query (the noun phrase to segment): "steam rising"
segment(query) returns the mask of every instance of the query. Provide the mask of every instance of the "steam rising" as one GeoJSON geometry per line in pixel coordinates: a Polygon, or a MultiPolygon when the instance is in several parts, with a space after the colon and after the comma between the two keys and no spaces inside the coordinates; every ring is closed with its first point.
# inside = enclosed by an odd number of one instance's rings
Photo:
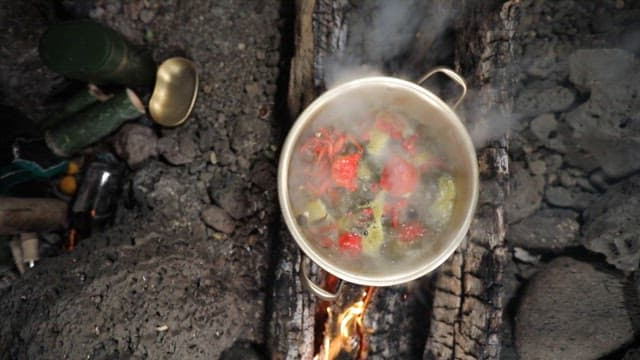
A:
{"type": "MultiPolygon", "coordinates": [[[[325,80],[329,87],[359,77],[385,74],[384,68],[389,66],[389,62],[405,53],[414,46],[425,50],[424,56],[434,58],[433,54],[429,55],[428,51],[435,40],[446,30],[455,14],[454,10],[449,3],[438,1],[432,1],[428,2],[416,0],[398,1],[389,1],[378,0],[363,2],[358,10],[352,13],[351,26],[348,30],[347,41],[342,53],[326,61],[325,68],[325,80]]],[[[398,71],[407,73],[406,68],[398,71]]]]}
{"type": "MultiPolygon", "coordinates": [[[[410,81],[415,80],[422,74],[415,71],[426,72],[450,53],[451,44],[443,35],[459,11],[451,2],[439,0],[425,2],[420,0],[392,1],[375,0],[361,2],[356,10],[349,13],[351,26],[347,31],[345,46],[340,53],[324,61],[326,84],[331,87],[362,77],[387,75],[406,78],[410,81]],[[396,70],[394,74],[390,69],[396,70]]],[[[479,106],[474,104],[472,92],[465,101],[464,111],[473,121],[468,130],[476,148],[480,148],[502,137],[514,124],[514,116],[506,116],[494,110],[477,111],[479,106]],[[478,114],[485,114],[481,119],[478,114]]],[[[346,102],[343,111],[348,114],[359,111],[359,105],[346,102]]]]}

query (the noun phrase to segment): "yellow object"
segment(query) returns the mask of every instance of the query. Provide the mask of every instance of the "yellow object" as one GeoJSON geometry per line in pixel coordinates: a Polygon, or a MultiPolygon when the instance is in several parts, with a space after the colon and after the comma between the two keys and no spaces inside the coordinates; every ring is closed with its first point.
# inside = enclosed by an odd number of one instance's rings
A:
{"type": "Polygon", "coordinates": [[[186,121],[194,106],[196,100],[198,88],[198,75],[195,64],[187,59],[179,57],[174,57],[165,61],[158,67],[155,87],[149,103],[149,112],[153,120],[162,126],[171,127],[177,126],[186,121]]]}
{"type": "Polygon", "coordinates": [[[73,161],[68,162],[67,175],[76,175],[79,171],[79,167],[77,163],[73,161]]]}
{"type": "Polygon", "coordinates": [[[75,177],[71,175],[67,175],[62,178],[59,183],[59,187],[60,191],[67,195],[74,195],[77,189],[77,182],[75,177]]]}
{"type": "Polygon", "coordinates": [[[381,220],[377,219],[371,223],[367,229],[367,233],[363,238],[363,252],[370,254],[374,254],[378,252],[384,240],[384,235],[381,220]]]}
{"type": "Polygon", "coordinates": [[[388,135],[374,128],[371,130],[369,142],[367,146],[367,150],[369,154],[376,156],[380,154],[386,145],[389,139],[388,135]]]}
{"type": "Polygon", "coordinates": [[[313,223],[317,221],[322,220],[327,216],[327,212],[326,208],[324,204],[320,199],[315,199],[317,200],[310,201],[306,206],[303,214],[307,217],[309,222],[313,223]]]}
{"type": "Polygon", "coordinates": [[[452,214],[456,192],[455,184],[452,177],[447,175],[443,175],[438,180],[439,193],[437,199],[433,205],[432,210],[432,216],[441,224],[446,224],[449,220],[452,214]]]}

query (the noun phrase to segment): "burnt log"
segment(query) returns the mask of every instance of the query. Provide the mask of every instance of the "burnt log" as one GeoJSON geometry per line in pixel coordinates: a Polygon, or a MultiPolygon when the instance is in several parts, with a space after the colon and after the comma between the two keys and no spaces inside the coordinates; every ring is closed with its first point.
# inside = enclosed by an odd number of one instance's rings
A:
{"type": "MultiPolygon", "coordinates": [[[[310,358],[321,350],[342,358],[403,358],[474,359],[479,358],[498,359],[500,350],[500,331],[503,307],[502,273],[509,256],[503,240],[505,231],[503,205],[508,179],[507,139],[503,137],[478,152],[483,192],[476,216],[466,240],[450,259],[435,273],[405,285],[375,289],[344,283],[335,302],[330,304],[313,300],[301,286],[298,276],[300,255],[295,242],[284,228],[280,233],[280,251],[275,254],[277,262],[268,342],[274,358],[310,358]],[[353,336],[351,344],[326,341],[336,338],[341,321],[340,314],[362,300],[367,305],[362,317],[361,337],[353,336]],[[328,312],[328,317],[317,316],[324,311],[328,312]]],[[[412,24],[415,37],[396,54],[359,62],[374,66],[390,75],[405,74],[415,75],[426,70],[422,66],[442,64],[442,58],[435,58],[428,52],[450,38],[454,40],[448,65],[464,75],[474,88],[497,84],[495,90],[482,92],[470,109],[467,123],[472,124],[480,117],[487,117],[494,113],[496,105],[504,113],[510,109],[508,96],[499,86],[510,79],[503,68],[508,61],[508,29],[491,32],[496,27],[509,27],[508,5],[504,5],[500,17],[488,15],[495,12],[497,1],[460,4],[442,0],[433,3],[441,9],[436,11],[429,5],[416,5],[415,12],[425,15],[423,21],[412,24]],[[433,28],[433,19],[446,15],[449,22],[433,28]],[[443,9],[449,9],[448,14],[439,13],[443,9]],[[428,29],[433,29],[433,33],[425,34],[428,29]]],[[[372,11],[372,3],[346,0],[297,0],[296,4],[295,35],[295,52],[291,63],[288,102],[293,119],[327,87],[331,79],[329,64],[336,59],[345,60],[357,55],[367,44],[349,44],[356,38],[351,31],[363,17],[362,11],[372,11]]]]}
{"type": "Polygon", "coordinates": [[[0,197],[0,235],[12,235],[27,232],[39,232],[59,230],[64,227],[67,221],[68,209],[68,204],[63,201],[57,199],[41,198],[26,198],[0,197]]]}

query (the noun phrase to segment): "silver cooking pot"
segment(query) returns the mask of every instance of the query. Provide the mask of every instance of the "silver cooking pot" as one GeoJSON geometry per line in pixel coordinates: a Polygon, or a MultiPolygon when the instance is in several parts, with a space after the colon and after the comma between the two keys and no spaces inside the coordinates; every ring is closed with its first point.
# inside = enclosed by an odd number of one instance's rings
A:
{"type": "MultiPolygon", "coordinates": [[[[278,177],[279,200],[285,222],[294,239],[307,257],[326,271],[345,281],[366,286],[389,286],[405,283],[430,273],[451,256],[466,235],[472,220],[478,197],[478,168],[475,150],[470,137],[464,125],[451,108],[456,108],[467,92],[464,80],[453,71],[445,68],[436,68],[421,78],[417,84],[397,78],[380,76],[362,78],[344,83],[325,92],[306,108],[296,121],[286,138],[279,162],[278,177]],[[447,226],[436,238],[429,239],[429,245],[399,260],[378,261],[374,262],[364,259],[356,259],[328,250],[306,236],[296,218],[292,204],[292,196],[296,190],[290,180],[293,153],[300,147],[302,134],[309,132],[316,120],[325,117],[346,106],[355,109],[365,107],[373,109],[398,108],[423,122],[425,126],[437,133],[437,140],[440,147],[445,149],[456,188],[456,195],[451,216],[447,226]],[[452,107],[428,90],[419,85],[436,73],[445,74],[462,87],[462,93],[452,107]]],[[[325,290],[309,279],[309,263],[303,258],[300,275],[304,285],[321,299],[332,300],[336,295],[325,290]]],[[[354,122],[359,118],[353,115],[354,122]]]]}

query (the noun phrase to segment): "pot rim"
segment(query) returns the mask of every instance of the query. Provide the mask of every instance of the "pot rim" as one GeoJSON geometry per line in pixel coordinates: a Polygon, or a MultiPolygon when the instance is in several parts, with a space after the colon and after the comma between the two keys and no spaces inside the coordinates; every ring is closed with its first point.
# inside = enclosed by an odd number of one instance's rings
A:
{"type": "Polygon", "coordinates": [[[441,99],[430,91],[412,82],[398,78],[385,76],[372,76],[349,81],[328,90],[316,99],[299,115],[287,136],[280,155],[278,170],[278,196],[282,213],[289,231],[302,251],[314,262],[326,271],[347,282],[367,286],[390,286],[405,283],[423,276],[433,271],[451,256],[458,247],[468,232],[477,205],[479,184],[477,158],[472,141],[464,125],[452,109],[441,99]],[[327,260],[310,246],[298,225],[293,214],[289,196],[288,184],[289,168],[294,148],[302,132],[318,110],[347,91],[368,85],[383,85],[399,87],[411,91],[422,99],[437,107],[451,122],[457,133],[461,135],[462,142],[466,148],[464,152],[471,155],[469,159],[473,165],[471,171],[472,179],[470,192],[471,200],[462,224],[454,233],[441,253],[431,261],[406,272],[380,276],[370,276],[354,273],[343,269],[327,260]]]}

